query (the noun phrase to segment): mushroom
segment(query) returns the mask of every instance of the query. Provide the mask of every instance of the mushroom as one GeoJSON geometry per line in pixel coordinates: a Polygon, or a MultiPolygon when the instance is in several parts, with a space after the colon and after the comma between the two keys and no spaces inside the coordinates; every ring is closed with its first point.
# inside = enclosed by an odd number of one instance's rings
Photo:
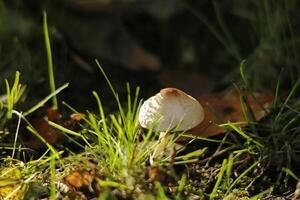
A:
{"type": "Polygon", "coordinates": [[[200,103],[194,98],[180,90],[175,88],[167,88],[160,90],[160,92],[146,100],[142,105],[139,114],[139,122],[142,128],[151,129],[157,132],[160,132],[160,137],[159,135],[160,142],[154,151],[152,156],[156,157],[165,149],[167,145],[170,140],[170,132],[186,131],[193,128],[203,121],[204,117],[204,112],[202,107],[200,103]]]}

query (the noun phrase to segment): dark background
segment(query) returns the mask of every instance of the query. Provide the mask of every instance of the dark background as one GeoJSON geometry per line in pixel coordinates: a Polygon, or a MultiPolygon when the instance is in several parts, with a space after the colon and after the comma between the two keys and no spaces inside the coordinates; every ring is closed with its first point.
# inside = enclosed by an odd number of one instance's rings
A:
{"type": "Polygon", "coordinates": [[[116,105],[111,99],[112,95],[94,60],[98,59],[121,97],[126,97],[126,81],[133,87],[141,86],[141,97],[147,97],[153,94],[163,87],[177,87],[195,96],[208,92],[224,89],[240,80],[240,74],[239,67],[242,60],[246,60],[246,75],[252,88],[256,90],[273,90],[280,76],[282,81],[282,93],[289,90],[298,77],[299,73],[299,14],[299,3],[295,0],[242,0],[185,0],[54,0],[50,1],[30,0],[23,1],[11,0],[0,0],[0,69],[1,93],[5,93],[4,78],[12,79],[16,70],[21,72],[22,82],[28,86],[27,96],[29,107],[45,96],[50,93],[47,70],[47,60],[44,43],[42,16],[43,11],[47,12],[49,29],[51,40],[55,70],[56,85],[59,86],[66,82],[72,83],[68,89],[59,96],[60,100],[65,100],[75,107],[92,109],[96,106],[91,94],[92,89],[98,91],[108,107],[116,105]]]}

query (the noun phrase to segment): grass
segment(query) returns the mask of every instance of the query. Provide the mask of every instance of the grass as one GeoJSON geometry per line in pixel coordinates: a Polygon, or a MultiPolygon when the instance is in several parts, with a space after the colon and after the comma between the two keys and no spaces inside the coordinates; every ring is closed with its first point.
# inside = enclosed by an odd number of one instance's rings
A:
{"type": "MultiPolygon", "coordinates": [[[[56,96],[66,88],[68,84],[55,88],[50,42],[48,31],[46,14],[44,12],[44,32],[47,54],[50,85],[50,94],[26,111],[19,111],[17,105],[25,92],[25,88],[19,83],[20,73],[16,72],[15,79],[12,86],[5,80],[7,101],[0,104],[1,125],[10,131],[5,137],[0,136],[0,142],[12,141],[1,154],[3,161],[0,165],[0,197],[4,199],[20,198],[31,195],[35,198],[43,198],[37,194],[29,194],[33,189],[46,189],[45,196],[51,199],[65,198],[79,198],[81,194],[88,198],[107,199],[149,198],[154,199],[188,199],[194,196],[204,199],[261,199],[276,192],[292,192],[295,181],[299,181],[300,127],[300,109],[299,102],[294,98],[300,83],[300,79],[294,82],[292,89],[284,100],[280,100],[280,78],[277,83],[274,103],[263,121],[256,121],[250,106],[246,98],[252,91],[251,77],[246,70],[246,64],[244,60],[240,66],[241,82],[241,104],[243,108],[246,121],[233,123],[229,121],[219,125],[230,130],[227,137],[222,140],[202,138],[193,138],[203,142],[202,146],[196,146],[196,150],[187,149],[190,144],[185,144],[186,151],[177,152],[171,149],[171,153],[165,151],[151,164],[151,156],[158,144],[157,138],[159,133],[141,129],[138,122],[138,114],[142,102],[139,98],[140,88],[133,89],[127,84],[127,101],[122,103],[110,79],[96,59],[96,64],[114,96],[114,101],[118,106],[118,110],[112,113],[105,112],[105,104],[100,97],[107,94],[91,91],[92,102],[98,106],[96,111],[87,111],[83,114],[65,102],[61,104],[72,113],[80,114],[83,118],[75,124],[76,128],[67,126],[61,122],[47,121],[49,128],[57,130],[64,138],[63,142],[57,141],[64,149],[59,149],[58,145],[48,142],[30,122],[31,116],[43,107],[45,103],[52,99],[53,108],[58,109],[59,104],[56,96]],[[20,135],[22,131],[20,123],[37,139],[44,144],[44,148],[40,149],[35,153],[23,144],[20,135]],[[76,171],[84,177],[71,181],[66,181],[76,171]],[[57,186],[65,184],[69,193],[64,192],[57,186]],[[248,124],[244,129],[239,127],[240,123],[248,124]],[[17,126],[9,126],[15,122],[17,116],[17,126]],[[84,186],[69,187],[80,183],[84,186]],[[220,148],[216,148],[213,144],[218,144],[220,148]],[[77,150],[71,150],[75,145],[77,150]]],[[[224,43],[234,43],[232,38],[223,21],[217,4],[214,3],[218,20],[225,36],[224,43]]],[[[231,45],[229,50],[239,61],[240,57],[236,45],[231,45]]],[[[167,147],[172,147],[177,136],[173,136],[167,147]]],[[[271,20],[272,16],[267,16],[267,20],[271,20]]],[[[269,10],[267,3],[264,8],[269,10]]]]}
{"type": "Polygon", "coordinates": [[[53,200],[57,199],[56,190],[56,173],[55,166],[56,160],[56,156],[53,156],[56,154],[52,154],[49,164],[50,174],[50,199],[53,200]]]}
{"type": "MultiPolygon", "coordinates": [[[[43,26],[44,34],[45,44],[47,55],[48,71],[50,87],[50,90],[53,94],[55,90],[55,84],[54,75],[52,54],[51,47],[50,39],[48,30],[47,19],[47,14],[44,10],[43,15],[43,26]]],[[[54,95],[52,98],[53,109],[58,109],[58,105],[56,96],[54,95]]]]}
{"type": "MultiPolygon", "coordinates": [[[[5,80],[7,97],[6,104],[7,110],[6,115],[7,113],[7,118],[10,119],[12,118],[12,114],[14,105],[19,101],[23,94],[25,90],[25,87],[19,84],[19,81],[20,73],[17,71],[15,75],[15,79],[12,87],[10,88],[9,84],[7,80],[5,80]]],[[[2,105],[2,102],[1,103],[2,105]]]]}
{"type": "MultiPolygon", "coordinates": [[[[273,179],[276,184],[270,184],[270,188],[252,197],[252,199],[261,198],[261,195],[268,194],[274,190],[283,190],[288,188],[289,176],[298,181],[297,175],[295,175],[293,171],[299,173],[298,169],[299,157],[299,147],[298,145],[300,140],[298,131],[299,129],[298,117],[299,110],[298,103],[290,101],[298,86],[298,81],[297,81],[288,95],[280,104],[280,99],[275,99],[275,103],[270,115],[268,117],[267,122],[248,121],[249,129],[241,129],[237,126],[239,123],[233,123],[229,122],[219,125],[222,127],[226,127],[234,131],[233,133],[237,134],[245,140],[241,144],[237,144],[231,164],[228,164],[229,169],[226,177],[224,177],[224,183],[231,183],[225,187],[220,186],[220,180],[223,176],[225,158],[216,183],[213,192],[210,197],[212,198],[216,196],[215,192],[218,188],[224,191],[226,197],[238,183],[250,172],[259,166],[262,166],[262,174],[252,175],[253,183],[257,180],[261,180],[265,177],[273,173],[278,174],[273,179]],[[232,177],[229,172],[234,164],[244,159],[246,155],[249,156],[253,159],[253,163],[243,171],[241,171],[234,181],[229,181],[228,177],[232,177]],[[295,106],[288,106],[289,103],[295,106]],[[286,172],[284,176],[281,172],[286,172]],[[282,182],[285,182],[284,187],[282,182]]],[[[250,108],[250,105],[245,107],[250,108]]]]}
{"type": "Polygon", "coordinates": [[[226,169],[227,164],[227,160],[225,158],[222,163],[222,165],[220,169],[220,171],[217,177],[217,180],[212,191],[210,195],[210,198],[209,199],[211,200],[216,199],[214,198],[218,195],[216,194],[220,184],[223,178],[223,175],[226,169]]]}
{"type": "MultiPolygon", "coordinates": [[[[27,161],[28,170],[21,171],[26,176],[34,172],[38,174],[43,174],[45,169],[50,176],[49,182],[50,194],[50,199],[56,199],[59,192],[56,188],[56,183],[60,178],[68,174],[59,174],[57,170],[62,169],[62,163],[71,162],[74,168],[83,160],[86,155],[101,167],[96,169],[100,171],[105,178],[97,181],[97,185],[102,188],[115,188],[120,190],[135,191],[134,187],[128,187],[129,183],[133,181],[133,183],[140,182],[147,169],[149,158],[157,145],[156,134],[150,130],[146,134],[142,134],[138,122],[138,113],[141,102],[138,101],[139,88],[136,89],[133,98],[131,95],[131,90],[129,84],[127,84],[128,95],[127,98],[127,105],[125,109],[123,108],[116,92],[112,89],[116,102],[119,106],[120,111],[106,115],[100,98],[97,92],[93,91],[92,93],[98,106],[98,114],[89,112],[82,116],[82,129],[78,131],[66,128],[59,124],[49,121],[49,125],[62,132],[71,139],[73,137],[72,143],[77,144],[81,147],[81,154],[76,157],[72,151],[66,153],[70,156],[64,157],[60,156],[65,152],[59,152],[44,138],[40,134],[27,118],[49,100],[69,85],[65,84],[46,97],[27,111],[21,112],[11,108],[11,112],[22,119],[23,123],[27,124],[26,128],[39,140],[46,145],[46,153],[36,160],[34,158],[27,161]],[[39,168],[39,162],[44,166],[39,168]]],[[[202,154],[203,152],[196,151],[189,154],[176,158],[177,165],[197,161],[194,158],[202,154]]],[[[157,197],[161,199],[167,198],[164,192],[164,187],[159,182],[155,182],[155,186],[158,191],[157,197]]],[[[168,159],[171,155],[166,154],[156,161],[156,166],[165,165],[168,159]]],[[[24,187],[19,185],[16,190],[11,191],[7,196],[7,199],[14,195],[24,187]]],[[[16,146],[23,145],[18,142],[14,144],[13,152],[17,151],[16,146]]],[[[102,71],[104,76],[113,89],[112,85],[103,70],[102,71]]],[[[33,177],[28,182],[41,182],[33,177]]],[[[79,113],[69,106],[66,106],[74,112],[79,113]]],[[[181,184],[180,193],[182,193],[183,187],[181,184]]],[[[184,178],[180,183],[184,184],[184,178]]],[[[97,63],[100,69],[102,69],[98,62],[97,63]]],[[[181,197],[178,192],[177,198],[181,197]]],[[[19,138],[17,134],[15,138],[19,138]]],[[[170,146],[173,141],[171,139],[170,146]]]]}
{"type": "MultiPolygon", "coordinates": [[[[295,36],[294,29],[291,16],[295,8],[295,1],[291,0],[278,2],[268,0],[258,1],[247,0],[242,4],[238,4],[232,3],[232,8],[227,10],[221,10],[224,2],[215,0],[211,2],[212,9],[214,13],[215,20],[211,19],[199,12],[187,2],[182,3],[186,9],[197,19],[206,26],[211,35],[223,46],[226,51],[225,56],[231,61],[231,65],[238,66],[244,58],[248,61],[245,70],[248,75],[248,81],[250,86],[254,89],[269,89],[270,80],[275,80],[283,67],[287,77],[289,77],[290,85],[294,85],[299,75],[299,56],[297,56],[298,41],[295,36]],[[246,30],[237,31],[235,27],[238,27],[239,20],[245,21],[246,30]],[[244,34],[243,41],[237,41],[242,31],[244,34]],[[236,17],[230,20],[235,22],[226,21],[226,17],[231,16],[236,17]],[[250,46],[248,49],[243,46],[250,46]],[[247,43],[242,42],[247,40],[247,43]],[[268,71],[268,73],[263,72],[268,71]]],[[[233,80],[239,77],[238,67],[234,67],[226,76],[226,79],[233,80]]]]}
{"type": "MultiPolygon", "coordinates": [[[[141,103],[138,99],[139,92],[139,88],[136,89],[133,98],[131,95],[131,90],[129,84],[127,84],[128,95],[127,98],[127,106],[123,108],[116,92],[112,89],[116,102],[119,106],[119,111],[115,113],[106,114],[100,98],[97,92],[92,92],[98,107],[98,114],[87,112],[82,118],[81,129],[76,131],[65,127],[54,122],[49,121],[49,125],[62,132],[71,139],[71,143],[81,146],[80,154],[76,155],[71,150],[66,153],[70,156],[62,157],[64,151],[59,152],[44,138],[40,134],[28,119],[32,113],[36,112],[45,103],[68,86],[67,83],[56,90],[25,112],[21,112],[14,109],[14,106],[2,108],[8,111],[10,109],[12,113],[25,123],[28,130],[39,140],[46,145],[45,153],[36,159],[31,158],[25,162],[25,169],[20,170],[22,174],[21,183],[24,178],[24,184],[22,183],[8,193],[5,198],[8,199],[22,191],[30,191],[26,189],[32,183],[40,183],[38,176],[45,174],[50,174],[49,184],[50,194],[49,192],[50,199],[56,199],[60,193],[56,187],[56,183],[68,174],[63,169],[63,166],[71,164],[75,171],[79,169],[80,162],[92,160],[98,164],[95,170],[99,170],[104,179],[97,179],[97,185],[101,188],[113,188],[120,190],[135,192],[137,186],[127,187],[133,184],[152,184],[144,180],[149,166],[149,159],[158,143],[156,139],[158,135],[150,130],[145,133],[142,133],[138,123],[138,114],[141,103]],[[63,170],[61,174],[58,170],[63,170]]],[[[197,157],[203,154],[204,150],[197,150],[193,152],[173,158],[175,160],[174,165],[180,165],[198,161],[197,157]]],[[[174,155],[166,153],[157,159],[155,163],[155,167],[172,167],[168,160],[174,155]]],[[[168,199],[163,183],[157,182],[153,183],[157,191],[157,199],[168,199]]],[[[182,199],[182,195],[187,176],[183,176],[179,182],[179,191],[173,195],[178,199],[182,199]]],[[[15,136],[16,139],[13,148],[13,156],[16,152],[21,153],[16,147],[22,145],[18,139],[17,132],[15,136]]],[[[3,159],[7,165],[3,164],[1,168],[12,165],[13,160],[4,157],[3,159]]],[[[109,85],[113,88],[107,76],[98,62],[97,63],[109,85]]],[[[73,112],[80,113],[66,103],[65,104],[73,112]]],[[[23,153],[31,155],[30,153],[23,149],[23,153]]],[[[168,145],[172,145],[175,140],[171,140],[168,145]]],[[[111,193],[107,192],[107,196],[115,196],[111,193]]],[[[7,185],[17,185],[14,182],[7,185]]],[[[140,188],[144,190],[150,190],[146,188],[140,188]]],[[[20,156],[16,158],[23,160],[20,156]]],[[[105,197],[99,195],[100,199],[105,197]]],[[[16,131],[19,132],[19,125],[16,131]]],[[[19,77],[17,75],[17,83],[19,77]]],[[[174,182],[175,186],[178,183],[174,182]]]]}

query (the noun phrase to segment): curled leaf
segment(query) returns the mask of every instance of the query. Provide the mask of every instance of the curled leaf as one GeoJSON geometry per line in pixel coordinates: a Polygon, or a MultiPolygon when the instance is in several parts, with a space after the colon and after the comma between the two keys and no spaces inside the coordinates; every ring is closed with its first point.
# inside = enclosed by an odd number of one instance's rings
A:
{"type": "MultiPolygon", "coordinates": [[[[204,121],[196,127],[192,129],[192,134],[203,137],[209,137],[225,133],[226,129],[217,125],[228,121],[235,122],[243,122],[247,121],[247,111],[253,113],[255,120],[259,121],[268,114],[269,107],[272,103],[274,99],[274,95],[269,91],[261,93],[256,93],[246,96],[241,102],[241,95],[237,92],[232,92],[227,94],[219,93],[214,93],[201,95],[196,99],[203,105],[205,116],[204,121]],[[247,110],[247,107],[251,109],[247,110]]],[[[240,125],[241,127],[246,125],[240,125]]]]}

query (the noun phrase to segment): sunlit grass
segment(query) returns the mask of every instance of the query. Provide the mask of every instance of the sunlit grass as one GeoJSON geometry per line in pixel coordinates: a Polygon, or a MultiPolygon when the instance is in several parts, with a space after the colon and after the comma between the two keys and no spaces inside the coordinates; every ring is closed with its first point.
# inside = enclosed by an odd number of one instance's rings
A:
{"type": "MultiPolygon", "coordinates": [[[[55,84],[53,64],[52,54],[51,47],[50,39],[49,34],[47,20],[47,14],[45,10],[43,13],[43,26],[44,34],[45,46],[47,55],[48,71],[49,80],[50,88],[51,93],[54,93],[55,89],[55,84]]],[[[53,109],[58,109],[58,105],[56,96],[54,95],[52,98],[53,109]]]]}
{"type": "MultiPolygon", "coordinates": [[[[138,124],[138,114],[142,102],[139,98],[140,88],[132,89],[129,84],[126,85],[127,95],[127,102],[121,102],[118,93],[97,59],[96,64],[107,83],[114,97],[118,110],[112,113],[107,113],[105,102],[100,99],[104,94],[91,90],[91,102],[97,105],[97,111],[86,111],[79,123],[80,130],[68,129],[59,123],[48,121],[49,125],[64,135],[72,145],[77,145],[81,149],[76,152],[66,149],[59,151],[39,134],[27,119],[51,99],[54,110],[58,108],[57,95],[69,85],[65,84],[56,90],[54,76],[50,42],[47,24],[46,12],[44,14],[44,33],[48,64],[48,70],[50,86],[50,94],[27,111],[18,111],[15,106],[23,95],[25,90],[19,83],[20,73],[16,72],[15,78],[12,87],[6,79],[7,103],[0,102],[1,114],[1,119],[10,120],[15,116],[26,125],[27,130],[46,146],[44,154],[36,159],[23,160],[21,169],[23,176],[7,184],[15,184],[19,185],[4,198],[8,199],[30,183],[38,180],[37,175],[45,173],[50,176],[47,186],[50,190],[49,195],[50,199],[56,199],[58,194],[56,183],[70,172],[64,168],[64,163],[76,170],[82,161],[96,162],[96,168],[104,177],[96,183],[104,189],[97,199],[115,198],[111,188],[128,191],[133,194],[135,187],[130,184],[149,184],[145,177],[149,166],[172,168],[177,165],[186,165],[197,162],[203,168],[202,164],[212,160],[220,165],[212,187],[211,191],[204,191],[210,200],[221,199],[238,189],[249,174],[254,181],[262,175],[269,176],[266,172],[271,169],[277,173],[275,178],[277,182],[258,192],[250,199],[259,199],[270,193],[287,181],[286,177],[291,177],[299,182],[299,175],[295,166],[299,160],[300,146],[300,108],[299,103],[295,101],[294,97],[299,87],[300,79],[296,80],[290,92],[284,100],[280,101],[280,78],[277,82],[273,107],[266,114],[266,121],[257,122],[250,107],[244,99],[247,95],[252,93],[253,83],[253,78],[249,72],[247,63],[243,61],[240,66],[241,84],[244,90],[241,91],[241,105],[246,120],[242,122],[225,122],[219,126],[228,129],[229,133],[236,140],[226,139],[222,140],[190,136],[184,133],[179,136],[191,137],[192,141],[197,140],[219,144],[226,146],[218,154],[214,154],[210,157],[204,157],[206,153],[214,150],[208,147],[202,148],[177,156],[165,151],[151,164],[150,159],[158,144],[157,138],[159,133],[148,130],[143,130],[138,124]],[[235,171],[236,163],[245,164],[241,170],[235,171]],[[259,176],[253,172],[258,169],[263,169],[259,176]],[[285,181],[280,177],[285,175],[285,181]]],[[[209,26],[211,30],[237,61],[241,60],[239,49],[224,22],[217,4],[214,4],[218,22],[225,36],[216,33],[215,27],[209,26]]],[[[188,184],[189,175],[184,172],[180,180],[178,178],[177,192],[174,196],[170,195],[167,188],[163,182],[155,181],[152,186],[155,190],[155,199],[185,199],[185,188],[188,184]]],[[[30,149],[26,148],[18,141],[19,125],[17,125],[13,145],[6,148],[12,150],[11,157],[22,160],[22,156],[15,156],[23,151],[31,155],[30,149]]],[[[81,113],[65,102],[63,103],[71,112],[81,113]]],[[[178,136],[173,136],[168,145],[172,146],[178,136]]],[[[6,158],[12,164],[18,161],[6,158]]],[[[272,16],[267,14],[267,20],[271,20],[272,16]]],[[[266,3],[264,8],[269,7],[266,3]]],[[[273,27],[269,27],[271,32],[273,27]]]]}

